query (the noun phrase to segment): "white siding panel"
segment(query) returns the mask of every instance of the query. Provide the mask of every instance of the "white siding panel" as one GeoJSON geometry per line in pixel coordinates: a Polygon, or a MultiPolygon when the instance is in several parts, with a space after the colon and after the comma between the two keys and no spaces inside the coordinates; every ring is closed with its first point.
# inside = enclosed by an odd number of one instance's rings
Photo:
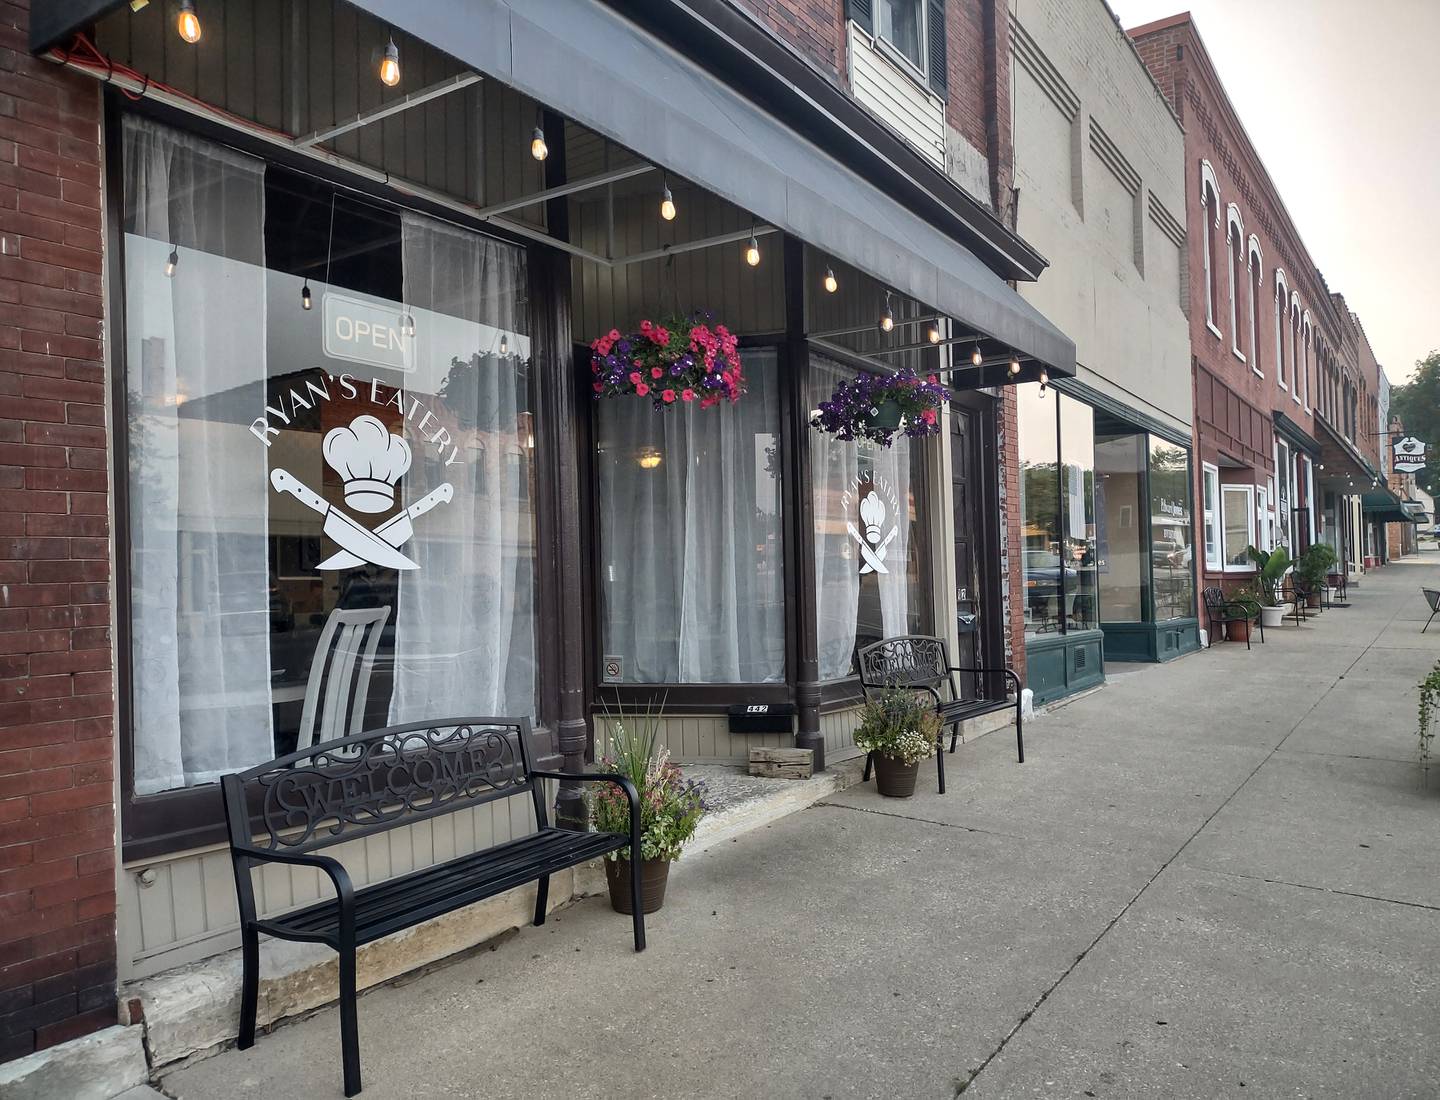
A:
{"type": "Polygon", "coordinates": [[[854,97],[881,118],[924,155],[943,169],[945,161],[945,113],[943,101],[924,88],[908,73],[878,50],[870,38],[852,24],[848,24],[849,60],[849,76],[854,97]]]}

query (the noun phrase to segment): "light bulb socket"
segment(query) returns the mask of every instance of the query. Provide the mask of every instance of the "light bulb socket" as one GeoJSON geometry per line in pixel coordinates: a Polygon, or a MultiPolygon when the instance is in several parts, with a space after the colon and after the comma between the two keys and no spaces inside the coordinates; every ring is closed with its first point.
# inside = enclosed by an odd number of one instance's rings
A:
{"type": "Polygon", "coordinates": [[[548,155],[548,146],[545,140],[543,129],[538,125],[532,130],[531,154],[536,161],[544,161],[548,155]]]}

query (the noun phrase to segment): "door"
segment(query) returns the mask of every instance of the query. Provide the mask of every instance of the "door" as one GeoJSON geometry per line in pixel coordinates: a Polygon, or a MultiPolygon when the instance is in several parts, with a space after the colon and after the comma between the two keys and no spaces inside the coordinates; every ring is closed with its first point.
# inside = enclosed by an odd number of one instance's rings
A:
{"type": "Polygon", "coordinates": [[[953,550],[955,570],[958,647],[954,664],[964,667],[975,667],[983,663],[983,588],[979,569],[983,526],[979,508],[984,496],[978,480],[980,465],[978,450],[980,416],[975,410],[952,403],[951,430],[951,470],[954,537],[953,550]]]}

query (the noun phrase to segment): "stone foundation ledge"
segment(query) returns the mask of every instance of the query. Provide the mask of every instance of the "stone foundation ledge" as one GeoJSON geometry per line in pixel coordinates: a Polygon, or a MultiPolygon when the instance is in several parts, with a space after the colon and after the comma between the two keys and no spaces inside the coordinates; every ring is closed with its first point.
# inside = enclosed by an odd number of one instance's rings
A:
{"type": "Polygon", "coordinates": [[[108,1100],[143,1085],[148,1079],[148,1069],[143,1042],[142,1028],[135,1026],[114,1026],[31,1054],[0,1065],[0,1095],[9,1100],[108,1100]]]}

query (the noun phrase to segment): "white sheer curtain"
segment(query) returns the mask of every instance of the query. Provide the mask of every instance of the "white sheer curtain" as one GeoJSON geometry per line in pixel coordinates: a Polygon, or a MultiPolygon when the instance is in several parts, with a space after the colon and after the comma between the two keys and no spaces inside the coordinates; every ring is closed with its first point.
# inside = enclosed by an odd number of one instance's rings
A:
{"type": "Polygon", "coordinates": [[[255,406],[266,392],[263,162],[130,116],[124,123],[126,335],[133,654],[135,792],[145,794],[201,783],[270,758],[274,753],[269,683],[268,516],[265,449],[227,411],[239,395],[255,406]]]}
{"type": "Polygon", "coordinates": [[[784,589],[778,444],[779,404],[776,353],[768,348],[743,351],[748,393],[736,404],[725,402],[708,409],[679,404],[659,412],[644,398],[612,398],[600,403],[598,453],[604,605],[603,652],[621,658],[626,683],[753,683],[782,681],[784,674],[784,589]]]}
{"type": "MultiPolygon", "coordinates": [[[[918,603],[922,596],[914,563],[911,470],[913,444],[909,437],[898,435],[889,449],[862,441],[843,442],[830,433],[810,432],[815,530],[817,633],[820,679],[839,679],[850,674],[856,643],[866,644],[880,637],[909,633],[918,628],[918,603]],[[868,518],[878,520],[885,572],[871,568],[862,574],[867,562],[851,529],[866,536],[866,524],[859,507],[863,499],[872,496],[868,518]]],[[[853,376],[854,370],[812,352],[810,408],[829,398],[839,384],[853,376]]],[[[880,549],[867,540],[872,556],[880,549]]]]}
{"type": "Polygon", "coordinates": [[[535,713],[533,451],[528,398],[529,344],[524,303],[526,282],[525,253],[512,245],[409,213],[402,218],[404,299],[415,320],[415,371],[405,381],[411,395],[431,407],[457,448],[440,451],[419,435],[411,441],[417,459],[403,481],[406,505],[448,482],[455,494],[415,523],[415,536],[405,549],[420,567],[400,573],[395,635],[395,684],[390,709],[391,724],[443,715],[531,715],[535,713]]]}

